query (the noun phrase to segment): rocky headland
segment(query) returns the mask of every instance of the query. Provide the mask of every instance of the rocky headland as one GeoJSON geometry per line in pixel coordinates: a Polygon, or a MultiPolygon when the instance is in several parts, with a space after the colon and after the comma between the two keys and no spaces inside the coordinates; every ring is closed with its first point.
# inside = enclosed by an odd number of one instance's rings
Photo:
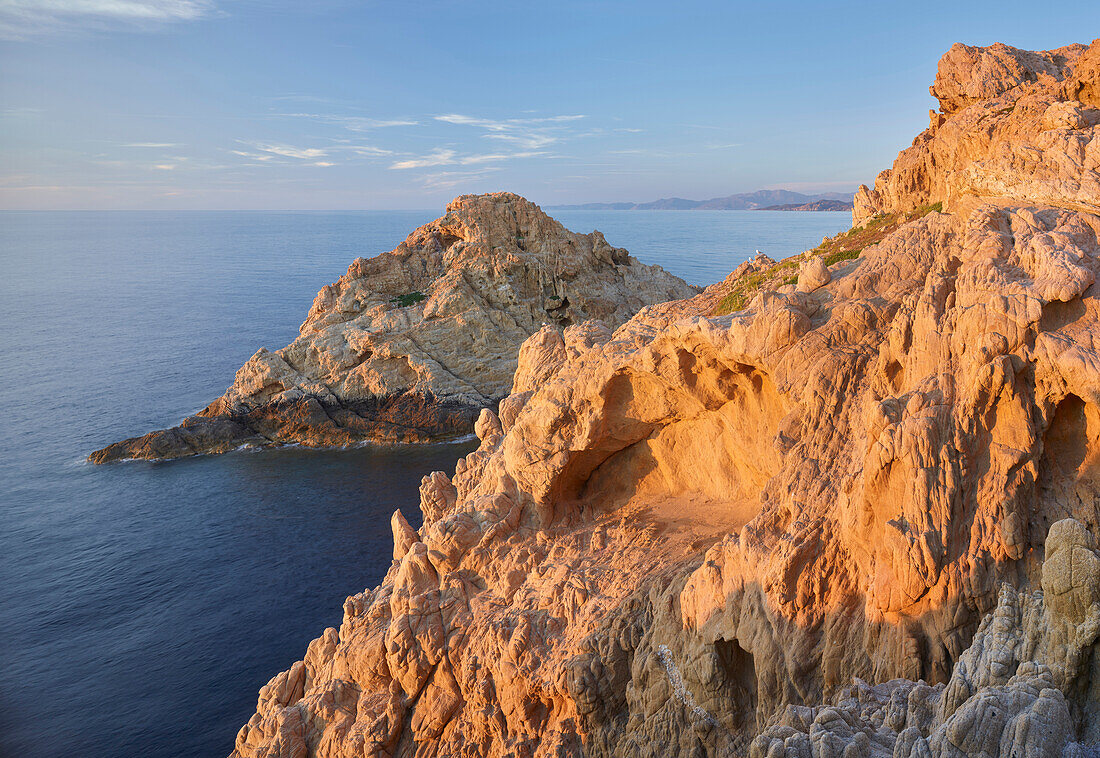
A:
{"type": "Polygon", "coordinates": [[[891,169],[857,195],[853,230],[787,262],[760,257],[694,298],[646,307],[616,330],[591,320],[546,325],[523,343],[509,396],[476,422],[479,449],[421,483],[421,528],[393,513],[394,562],[381,585],[346,599],[342,624],[313,640],[302,659],[261,688],[256,712],[236,737],[234,756],[723,756],[782,757],[1089,756],[1100,750],[1100,410],[1100,45],[1100,41],[1047,52],[956,46],[942,59],[933,89],[942,108],[891,169]]]}
{"type": "Polygon", "coordinates": [[[233,384],[222,397],[176,427],[121,441],[91,454],[94,463],[136,458],[157,459],[225,452],[239,447],[294,443],[312,447],[343,446],[363,441],[424,442],[470,434],[480,409],[494,406],[510,389],[520,343],[547,323],[563,327],[593,318],[617,327],[646,304],[690,296],[697,290],[657,266],[642,265],[625,250],[608,244],[601,233],[573,234],[524,198],[506,192],[455,198],[442,217],[418,229],[393,251],[353,262],[345,275],[319,292],[294,342],[278,351],[258,350],[237,373],[233,384]]]}
{"type": "Polygon", "coordinates": [[[789,211],[812,212],[822,212],[851,211],[853,208],[853,202],[849,200],[844,201],[827,199],[825,200],[818,200],[806,203],[782,204],[763,207],[757,210],[771,210],[789,211]]]}

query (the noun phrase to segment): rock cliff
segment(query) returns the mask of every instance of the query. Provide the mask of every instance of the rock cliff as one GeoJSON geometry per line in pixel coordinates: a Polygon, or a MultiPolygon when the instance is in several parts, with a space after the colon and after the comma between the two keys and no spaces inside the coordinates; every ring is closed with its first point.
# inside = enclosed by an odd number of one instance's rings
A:
{"type": "Polygon", "coordinates": [[[89,456],[96,463],[132,458],[169,458],[277,443],[296,443],[308,446],[342,446],[360,441],[421,442],[470,433],[479,410],[493,405],[508,392],[520,343],[547,322],[562,326],[593,318],[620,325],[645,304],[690,296],[695,289],[657,266],[642,265],[624,250],[610,246],[599,232],[583,235],[570,232],[529,201],[510,193],[460,197],[450,203],[444,216],[416,230],[392,252],[353,262],[344,277],[320,290],[295,341],[277,352],[260,349],[239,371],[226,394],[177,427],[118,442],[89,456]]]}
{"type": "Polygon", "coordinates": [[[956,44],[941,59],[931,93],[940,103],[940,112],[930,112],[930,125],[909,148],[901,152],[892,168],[879,174],[873,190],[861,186],[854,199],[853,224],[859,226],[877,214],[902,213],[942,200],[947,210],[967,198],[1045,204],[1096,213],[1100,208],[1100,145],[1093,135],[1100,118],[1100,50],[1078,44],[1043,52],[1024,51],[1001,44],[985,48],[956,44]]]}
{"type": "Polygon", "coordinates": [[[1100,88],[1099,42],[1045,53],[957,47],[945,55],[935,87],[945,113],[857,203],[855,238],[878,229],[867,245],[780,263],[761,257],[696,298],[646,307],[616,330],[595,322],[543,327],[523,344],[510,395],[477,419],[478,450],[421,483],[421,528],[393,514],[394,563],[380,586],[346,599],[341,627],[325,630],[300,661],[262,687],[256,713],[237,735],[234,756],[844,756],[1086,756],[1100,749],[1100,290],[1100,219],[1093,202],[1100,131],[1090,109],[1100,88]]]}

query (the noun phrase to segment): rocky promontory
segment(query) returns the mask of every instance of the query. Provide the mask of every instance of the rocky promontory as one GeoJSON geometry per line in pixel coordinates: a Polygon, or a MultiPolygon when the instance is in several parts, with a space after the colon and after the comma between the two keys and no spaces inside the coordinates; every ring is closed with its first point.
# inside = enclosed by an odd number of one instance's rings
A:
{"type": "Polygon", "coordinates": [[[494,406],[509,391],[520,343],[547,323],[564,327],[592,318],[614,326],[623,323],[646,304],[690,296],[697,290],[657,266],[643,265],[622,249],[609,245],[599,231],[584,235],[569,231],[524,198],[508,193],[458,197],[447,206],[446,215],[416,230],[392,252],[353,261],[345,276],[320,290],[294,342],[276,352],[260,349],[237,373],[234,383],[221,398],[177,427],[118,442],[91,454],[93,463],[135,458],[158,459],[227,451],[238,447],[293,443],[309,446],[342,446],[362,441],[423,442],[469,434],[481,409],[494,406]]]}
{"type": "Polygon", "coordinates": [[[295,663],[261,688],[256,712],[237,734],[233,757],[470,756],[750,756],[754,758],[1073,757],[1095,756],[1100,746],[1100,220],[1093,194],[1099,145],[1100,41],[1037,54],[1005,47],[951,48],[932,87],[943,109],[873,190],[860,191],[853,231],[824,242],[822,251],[779,262],[760,256],[695,298],[646,307],[616,330],[600,323],[547,324],[523,343],[510,395],[477,419],[478,450],[421,482],[419,529],[395,511],[393,564],[380,586],[346,598],[341,626],[325,630],[295,663]]]}
{"type": "Polygon", "coordinates": [[[818,212],[852,211],[854,204],[850,201],[844,201],[827,199],[804,203],[782,204],[763,207],[757,210],[772,211],[776,210],[783,211],[818,212]]]}

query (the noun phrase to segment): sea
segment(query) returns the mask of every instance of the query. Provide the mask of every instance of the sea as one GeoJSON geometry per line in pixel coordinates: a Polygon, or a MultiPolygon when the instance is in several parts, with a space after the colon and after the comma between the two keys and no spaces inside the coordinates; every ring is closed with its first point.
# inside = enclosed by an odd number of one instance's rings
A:
{"type": "MultiPolygon", "coordinates": [[[[352,259],[393,249],[412,229],[441,215],[438,209],[393,212],[0,212],[0,755],[4,758],[224,757],[255,707],[258,688],[303,655],[310,640],[340,622],[344,597],[378,584],[392,561],[390,514],[399,507],[416,527],[420,478],[434,470],[450,471],[472,442],[422,446],[373,446],[323,451],[287,448],[159,462],[85,464],[87,453],[120,439],[176,424],[222,394],[238,369],[260,346],[276,349],[292,341],[318,289],[342,275],[352,259]]],[[[848,213],[741,211],[559,211],[553,215],[574,231],[602,230],[609,242],[698,285],[717,282],[758,249],[776,258],[801,251],[850,225],[848,213]]]]}

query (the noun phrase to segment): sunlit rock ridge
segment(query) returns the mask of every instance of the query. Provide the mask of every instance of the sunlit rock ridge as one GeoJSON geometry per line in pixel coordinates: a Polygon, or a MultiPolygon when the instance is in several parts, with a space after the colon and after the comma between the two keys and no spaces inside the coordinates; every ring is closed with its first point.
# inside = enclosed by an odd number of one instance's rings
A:
{"type": "Polygon", "coordinates": [[[343,278],[319,291],[296,340],[279,351],[259,350],[239,371],[225,395],[177,427],[118,442],[90,456],[95,463],[134,458],[167,458],[228,451],[238,447],[293,443],[314,447],[341,446],[363,441],[423,442],[469,434],[481,408],[494,406],[509,390],[519,345],[546,322],[563,326],[593,318],[620,325],[645,304],[690,296],[696,290],[659,267],[641,264],[624,250],[610,246],[599,232],[573,234],[528,201],[509,192],[455,198],[444,216],[416,230],[392,252],[354,261],[343,278]]]}
{"type": "Polygon", "coordinates": [[[831,263],[807,256],[793,269],[796,281],[758,290],[735,312],[711,317],[719,291],[644,309],[614,332],[595,321],[543,328],[523,344],[510,396],[478,418],[479,450],[422,480],[419,531],[398,511],[393,515],[394,563],[380,586],[346,599],[342,624],[311,642],[304,657],[261,689],[256,713],[237,735],[234,756],[837,756],[1087,756],[1100,746],[1100,290],[1100,227],[1095,190],[1100,141],[1100,46],[1100,41],[1044,53],[956,46],[944,57],[934,87],[943,111],[856,205],[857,224],[894,213],[897,228],[853,258],[831,263]]]}

